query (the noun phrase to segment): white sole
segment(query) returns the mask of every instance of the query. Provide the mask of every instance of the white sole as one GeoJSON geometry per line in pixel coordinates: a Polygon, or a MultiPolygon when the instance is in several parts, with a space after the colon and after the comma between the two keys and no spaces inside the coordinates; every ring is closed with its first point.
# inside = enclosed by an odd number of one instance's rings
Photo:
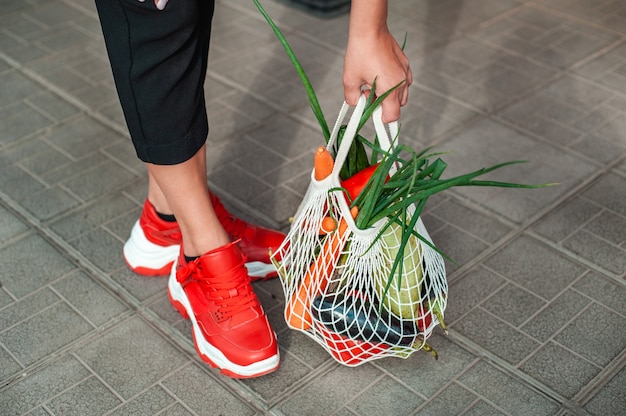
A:
{"type": "Polygon", "coordinates": [[[180,245],[160,246],[149,241],[146,237],[138,221],[136,221],[131,231],[131,235],[124,245],[123,252],[125,260],[132,269],[142,269],[159,270],[176,260],[180,250],[180,245]]]}

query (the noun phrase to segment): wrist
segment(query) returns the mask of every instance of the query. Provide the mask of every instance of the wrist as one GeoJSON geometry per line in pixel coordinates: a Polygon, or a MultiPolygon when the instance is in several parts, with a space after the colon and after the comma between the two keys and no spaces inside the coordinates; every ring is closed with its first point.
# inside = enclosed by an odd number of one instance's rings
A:
{"type": "Polygon", "coordinates": [[[352,3],[349,22],[349,38],[370,39],[379,37],[388,31],[387,24],[387,0],[352,0],[352,3]]]}

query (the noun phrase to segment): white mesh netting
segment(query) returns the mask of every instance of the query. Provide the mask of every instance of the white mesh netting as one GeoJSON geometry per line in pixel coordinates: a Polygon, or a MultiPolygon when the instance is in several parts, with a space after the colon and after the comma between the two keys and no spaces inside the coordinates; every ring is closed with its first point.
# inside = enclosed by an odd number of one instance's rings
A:
{"type": "MultiPolygon", "coordinates": [[[[340,185],[338,174],[334,172],[327,178],[317,182],[313,177],[284,243],[273,256],[285,294],[285,319],[291,328],[302,331],[320,344],[339,362],[345,365],[354,366],[376,359],[391,356],[406,358],[412,353],[426,347],[425,342],[442,318],[446,305],[448,289],[443,258],[438,252],[415,236],[411,235],[403,253],[399,253],[401,234],[401,226],[393,223],[378,237],[386,220],[367,230],[357,229],[343,192],[337,189],[340,185]],[[391,276],[391,268],[397,256],[401,256],[401,267],[391,276]],[[329,221],[336,224],[334,231],[326,234],[324,225],[329,221]]],[[[419,218],[414,229],[423,238],[433,244],[422,222],[419,218]]]]}

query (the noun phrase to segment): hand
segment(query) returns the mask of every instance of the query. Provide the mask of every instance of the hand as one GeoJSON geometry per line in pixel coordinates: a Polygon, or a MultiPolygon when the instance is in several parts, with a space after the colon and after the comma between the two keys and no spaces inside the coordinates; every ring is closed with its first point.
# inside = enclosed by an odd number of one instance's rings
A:
{"type": "Polygon", "coordinates": [[[386,23],[387,15],[387,0],[353,0],[350,16],[350,26],[348,42],[345,56],[343,78],[345,100],[350,105],[356,105],[358,99],[365,89],[365,94],[374,93],[377,97],[401,83],[382,103],[383,115],[383,122],[387,123],[398,120],[400,116],[400,108],[407,104],[409,88],[413,80],[408,58],[389,31],[386,23]],[[373,81],[376,80],[376,90],[371,92],[373,81]]]}
{"type": "Polygon", "coordinates": [[[355,105],[364,88],[367,93],[371,93],[372,83],[376,79],[376,90],[372,92],[377,96],[381,95],[403,81],[382,103],[383,113],[383,122],[387,123],[398,120],[400,116],[400,108],[407,104],[409,88],[412,82],[412,74],[408,59],[391,34],[388,32],[377,39],[363,40],[350,40],[345,57],[343,78],[345,99],[348,104],[355,105]]]}
{"type": "MultiPolygon", "coordinates": [[[[159,10],[163,10],[167,4],[168,0],[154,0],[155,5],[159,10]]],[[[139,0],[140,2],[144,2],[146,0],[139,0]]]]}

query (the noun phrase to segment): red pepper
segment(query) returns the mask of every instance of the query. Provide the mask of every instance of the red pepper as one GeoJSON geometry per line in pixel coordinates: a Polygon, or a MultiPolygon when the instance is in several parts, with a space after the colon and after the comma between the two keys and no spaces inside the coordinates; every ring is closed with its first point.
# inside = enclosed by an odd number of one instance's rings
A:
{"type": "Polygon", "coordinates": [[[373,343],[346,338],[336,333],[331,331],[320,323],[316,321],[316,327],[321,333],[332,356],[341,363],[350,366],[357,365],[370,358],[386,351],[390,346],[383,343],[373,343]]]}
{"type": "Polygon", "coordinates": [[[347,193],[350,202],[354,200],[361,192],[365,187],[379,164],[375,164],[363,169],[352,176],[342,181],[341,182],[341,186],[346,189],[347,193]]]}

